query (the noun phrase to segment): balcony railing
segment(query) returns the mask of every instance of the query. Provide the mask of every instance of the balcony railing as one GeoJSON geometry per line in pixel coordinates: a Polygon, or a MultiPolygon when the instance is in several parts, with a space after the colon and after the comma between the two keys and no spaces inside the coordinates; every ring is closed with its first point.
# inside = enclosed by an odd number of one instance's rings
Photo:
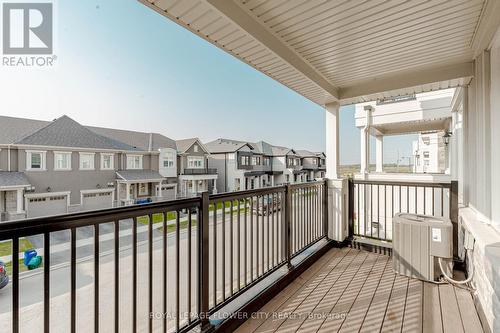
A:
{"type": "Polygon", "coordinates": [[[20,265],[13,261],[11,278],[12,288],[12,331],[29,330],[48,332],[54,322],[63,321],[68,323],[68,331],[118,332],[155,330],[185,332],[199,326],[203,331],[211,326],[208,318],[283,267],[292,267],[291,260],[327,235],[327,194],[325,181],[211,195],[205,193],[199,197],[109,209],[3,223],[0,229],[0,241],[12,240],[12,258],[19,258],[20,242],[25,237],[40,237],[43,241],[43,268],[38,269],[43,273],[42,299],[39,305],[39,320],[34,328],[34,321],[21,321],[28,311],[32,317],[36,315],[37,307],[21,307],[21,290],[28,292],[26,288],[20,287],[24,279],[20,279],[20,265]],[[66,318],[57,312],[59,298],[50,298],[55,283],[64,284],[59,274],[54,282],[54,265],[60,265],[61,257],[68,259],[68,314],[66,318]],[[63,233],[68,236],[68,256],[53,255],[63,245],[54,243],[54,235],[63,233]],[[79,285],[90,279],[91,293],[81,292],[79,285]],[[77,253],[90,250],[88,258],[80,258],[77,253]],[[82,281],[80,275],[85,266],[86,271],[82,281]],[[160,320],[156,320],[155,313],[161,313],[160,320]],[[80,318],[95,318],[91,322],[80,318]]]}
{"type": "Polygon", "coordinates": [[[350,234],[356,237],[366,238],[391,243],[393,238],[392,221],[394,215],[398,213],[408,213],[446,217],[452,221],[455,247],[454,251],[456,256],[457,237],[458,231],[457,225],[458,215],[458,185],[456,181],[444,183],[405,182],[350,180],[349,191],[350,234]]]}
{"type": "Polygon", "coordinates": [[[186,175],[213,175],[217,174],[217,169],[215,168],[199,168],[201,169],[195,168],[186,168],[183,170],[183,174],[186,175]]]}

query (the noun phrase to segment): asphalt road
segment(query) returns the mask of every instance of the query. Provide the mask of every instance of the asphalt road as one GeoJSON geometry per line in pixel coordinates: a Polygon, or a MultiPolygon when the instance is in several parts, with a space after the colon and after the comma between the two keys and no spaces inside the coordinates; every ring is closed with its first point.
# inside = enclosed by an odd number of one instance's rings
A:
{"type": "MultiPolygon", "coordinates": [[[[221,213],[217,213],[217,239],[214,243],[213,223],[213,215],[210,216],[210,249],[209,253],[210,263],[210,301],[213,305],[214,291],[219,302],[231,295],[231,281],[233,281],[233,293],[249,279],[251,271],[254,279],[280,261],[281,244],[278,238],[280,233],[279,212],[266,216],[260,216],[257,223],[257,214],[241,213],[239,229],[237,215],[233,215],[233,232],[231,238],[231,214],[226,213],[224,228],[221,213]],[[217,288],[214,290],[214,259],[217,259],[217,288]],[[213,255],[215,243],[217,255],[213,255]]],[[[176,233],[169,233],[167,237],[167,314],[169,327],[174,327],[176,315],[176,286],[179,285],[179,309],[182,320],[187,318],[189,293],[191,293],[191,312],[196,312],[197,294],[197,228],[194,226],[190,238],[186,229],[181,230],[179,237],[179,281],[177,285],[176,233]],[[191,257],[188,256],[188,241],[191,237],[191,257]],[[188,278],[188,269],[191,265],[191,284],[188,278]]],[[[92,316],[94,275],[93,264],[93,244],[77,247],[77,259],[81,260],[77,265],[77,298],[79,317],[88,312],[87,316],[92,316]]],[[[43,320],[43,270],[31,272],[20,280],[20,297],[21,317],[28,316],[34,320],[25,320],[26,330],[30,329],[30,323],[43,320]]],[[[100,318],[113,318],[114,266],[113,239],[100,241],[100,301],[101,305],[100,318]]],[[[130,324],[131,313],[132,279],[131,235],[120,235],[120,317],[126,327],[130,324]]],[[[67,298],[70,288],[69,249],[51,255],[51,266],[57,265],[57,269],[51,269],[51,309],[56,309],[61,302],[67,305],[61,308],[66,309],[69,305],[67,298]]],[[[148,263],[149,259],[147,230],[138,234],[138,325],[147,326],[148,310],[148,263]]],[[[163,251],[162,233],[156,229],[153,235],[153,311],[161,314],[163,299],[163,251]]],[[[3,316],[9,317],[11,313],[12,284],[0,290],[0,322],[3,316]]],[[[52,233],[51,244],[69,244],[69,232],[52,233]]],[[[93,238],[93,227],[78,228],[77,237],[79,241],[93,238]]],[[[113,235],[113,224],[101,225],[100,236],[113,235]]],[[[120,233],[126,233],[132,229],[132,220],[125,220],[120,223],[120,233]]],[[[43,247],[43,240],[39,237],[32,237],[32,241],[36,247],[43,247]]],[[[154,320],[153,325],[161,328],[162,320],[154,320]]],[[[101,325],[110,325],[109,320],[104,320],[101,325]]],[[[79,327],[89,324],[82,320],[79,327]]]]}

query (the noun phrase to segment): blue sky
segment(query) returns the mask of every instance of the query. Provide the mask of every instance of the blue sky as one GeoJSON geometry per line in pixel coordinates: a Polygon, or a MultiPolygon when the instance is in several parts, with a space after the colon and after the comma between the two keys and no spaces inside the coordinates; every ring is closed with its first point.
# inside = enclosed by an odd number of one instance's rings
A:
{"type": "MultiPolygon", "coordinates": [[[[84,124],[156,132],[178,139],[197,136],[206,141],[222,137],[253,141],[262,140],[299,149],[325,150],[324,110],[320,107],[222,51],[134,0],[93,0],[79,1],[57,0],[56,53],[58,57],[56,68],[47,70],[0,68],[0,114],[41,119],[53,119],[65,114],[84,124]]],[[[354,106],[341,108],[341,164],[359,163],[359,132],[354,125],[354,106]]],[[[386,140],[385,159],[393,163],[398,149],[402,155],[410,153],[410,138],[393,137],[386,140]]]]}

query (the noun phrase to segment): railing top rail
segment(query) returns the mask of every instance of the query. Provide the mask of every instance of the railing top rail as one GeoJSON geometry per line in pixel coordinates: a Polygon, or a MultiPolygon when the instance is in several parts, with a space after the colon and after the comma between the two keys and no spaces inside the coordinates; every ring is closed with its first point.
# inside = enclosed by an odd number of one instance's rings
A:
{"type": "Polygon", "coordinates": [[[422,187],[451,188],[451,182],[424,182],[416,181],[412,182],[402,181],[388,181],[368,180],[364,180],[352,179],[353,183],[356,184],[380,185],[397,186],[422,187]]]}
{"type": "Polygon", "coordinates": [[[217,202],[225,200],[235,200],[247,198],[253,196],[269,194],[276,193],[281,193],[285,191],[285,186],[277,186],[273,187],[269,187],[257,189],[228,192],[221,193],[215,194],[209,196],[210,203],[217,202]]]}
{"type": "Polygon", "coordinates": [[[325,181],[319,180],[321,181],[314,181],[303,183],[295,184],[291,184],[290,186],[292,190],[294,189],[305,188],[325,184],[325,181]]]}
{"type": "Polygon", "coordinates": [[[81,212],[50,216],[33,218],[4,222],[0,223],[0,240],[9,239],[13,237],[22,237],[50,232],[58,231],[87,226],[106,223],[153,214],[179,210],[195,207],[201,207],[201,197],[192,197],[194,198],[181,199],[120,207],[85,212],[81,212]]]}

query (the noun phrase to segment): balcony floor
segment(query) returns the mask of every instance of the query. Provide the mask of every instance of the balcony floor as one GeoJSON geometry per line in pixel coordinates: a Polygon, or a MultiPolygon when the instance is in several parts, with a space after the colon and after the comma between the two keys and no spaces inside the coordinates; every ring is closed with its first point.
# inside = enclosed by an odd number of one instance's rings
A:
{"type": "Polygon", "coordinates": [[[393,272],[391,258],[385,255],[372,253],[349,248],[335,249],[329,251],[271,301],[265,305],[235,332],[375,332],[379,331],[386,332],[484,332],[470,292],[464,289],[447,284],[438,285],[397,275],[393,272]]]}

